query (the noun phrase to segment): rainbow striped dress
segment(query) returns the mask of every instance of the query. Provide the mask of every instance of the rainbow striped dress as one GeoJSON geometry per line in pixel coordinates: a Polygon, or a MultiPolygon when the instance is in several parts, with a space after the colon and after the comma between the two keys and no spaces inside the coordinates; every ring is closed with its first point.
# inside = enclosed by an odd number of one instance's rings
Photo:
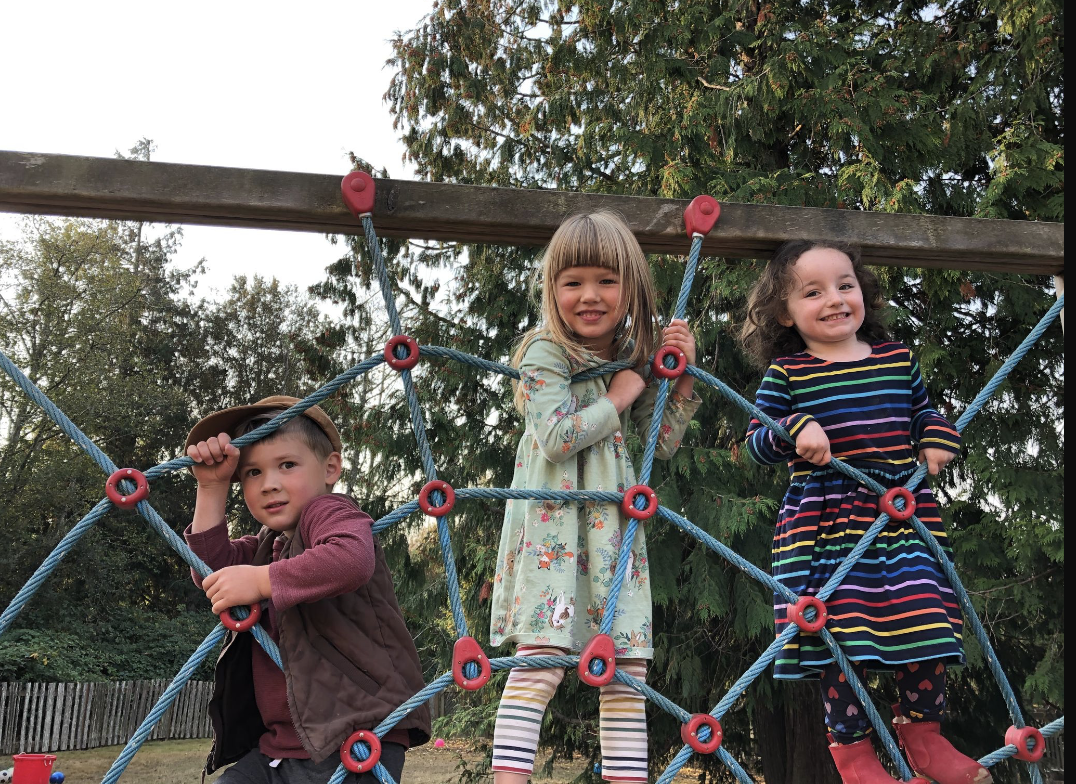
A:
{"type": "MultiPolygon", "coordinates": [[[[831,362],[803,353],[776,359],[767,370],[756,397],[756,406],[795,436],[811,419],[819,422],[830,439],[832,454],[890,487],[903,484],[916,468],[918,448],[931,447],[959,452],[961,439],[951,424],[933,410],[914,355],[898,341],[873,344],[870,357],[855,362],[831,362]]],[[[869,669],[886,670],[900,663],[938,659],[953,664],[963,664],[962,617],[950,583],[910,523],[889,523],[826,602],[830,617],[827,626],[850,660],[867,662],[869,669]]],[[[879,514],[877,495],[836,470],[815,466],[797,456],[793,448],[754,418],[748,431],[747,450],[756,461],[765,464],[788,463],[791,482],[780,509],[772,552],[772,575],[797,595],[815,595],[824,585],[879,514]]],[[[813,676],[835,659],[817,635],[800,632],[783,649],[775,661],[775,678],[791,679],[813,676]]],[[[951,559],[951,553],[932,490],[924,484],[916,491],[917,517],[930,529],[951,559]]],[[[787,603],[775,594],[774,607],[778,635],[787,626],[787,603]]]]}

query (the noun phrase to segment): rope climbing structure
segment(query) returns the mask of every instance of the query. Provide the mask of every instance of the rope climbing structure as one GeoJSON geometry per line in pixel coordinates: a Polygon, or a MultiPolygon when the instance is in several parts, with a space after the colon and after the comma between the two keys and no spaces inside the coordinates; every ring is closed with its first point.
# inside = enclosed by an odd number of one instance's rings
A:
{"type": "MultiPolygon", "coordinates": [[[[1026,763],[1032,784],[1042,784],[1039,766],[1046,740],[1063,731],[1064,717],[1040,728],[1029,726],[967,592],[941,546],[915,514],[912,490],[922,482],[928,468],[922,464],[903,486],[888,490],[870,477],[835,458],[830,465],[881,496],[882,511],[824,587],[814,595],[797,596],[771,576],[665,505],[649,484],[669,383],[687,372],[792,443],[789,433],[716,377],[688,363],[682,353],[662,347],[651,361],[659,385],[637,485],[623,492],[454,487],[438,475],[411,372],[420,359],[448,359],[518,380],[519,372],[506,365],[444,347],[420,345],[404,332],[372,220],[375,181],[364,172],[352,172],[343,179],[342,195],[350,211],[361,221],[393,334],[382,353],[363,360],[263,426],[233,441],[238,448],[254,443],[357,378],[384,363],[400,374],[426,481],[418,496],[375,522],[375,534],[420,511],[436,520],[456,637],[450,668],[397,708],[376,727],[358,727],[340,748],[341,762],[328,784],[341,784],[348,771],[372,771],[382,784],[395,784],[379,761],[380,739],[407,714],[453,684],[467,691],[486,685],[493,671],[516,667],[576,669],[583,683],[599,687],[615,679],[637,691],[680,721],[683,746],[658,778],[659,784],[670,783],[693,754],[716,755],[740,783],[752,784],[753,779],[722,743],[721,720],[797,632],[817,634],[833,654],[866,711],[901,780],[923,782],[915,779],[849,660],[827,628],[826,602],[890,520],[910,522],[945,572],[1003,696],[1012,721],[1000,748],[979,760],[988,767],[1012,756],[1026,763]],[[470,634],[462,605],[448,518],[456,503],[470,499],[512,499],[617,503],[628,520],[600,630],[579,655],[489,658],[470,634]],[[655,516],[666,520],[789,602],[791,622],[708,713],[691,713],[615,666],[612,623],[638,525],[655,516]]],[[[69,531],[0,615],[0,637],[7,631],[24,606],[82,536],[115,507],[136,511],[196,573],[205,578],[211,571],[151,506],[149,496],[153,480],[193,464],[186,456],[143,470],[118,467],[4,355],[0,352],[0,366],[58,427],[86,452],[106,475],[105,497],[69,531]]],[[[114,783],[203,660],[217,648],[228,632],[250,632],[279,667],[281,663],[277,647],[258,622],[259,606],[221,613],[221,621],[190,656],[102,779],[102,784],[114,783]]],[[[692,244],[672,318],[684,318],[704,238],[720,218],[720,205],[709,196],[699,196],[684,211],[685,228],[692,244]]],[[[955,423],[961,432],[1064,308],[1063,293],[955,423]]],[[[628,362],[612,362],[583,372],[573,381],[608,374],[627,366],[628,362]]]]}

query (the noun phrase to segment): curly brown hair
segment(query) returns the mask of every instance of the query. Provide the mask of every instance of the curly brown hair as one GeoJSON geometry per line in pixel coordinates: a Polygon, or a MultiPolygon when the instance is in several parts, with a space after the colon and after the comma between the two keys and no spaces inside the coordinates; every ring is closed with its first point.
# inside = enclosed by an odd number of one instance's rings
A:
{"type": "Polygon", "coordinates": [[[881,293],[881,285],[877,275],[862,262],[860,248],[837,241],[815,240],[791,240],[780,245],[748,295],[746,318],[740,333],[740,339],[747,354],[758,366],[767,367],[774,358],[805,351],[806,344],[794,326],[783,326],[780,321],[789,318],[786,303],[794,284],[791,268],[804,253],[817,248],[836,250],[848,256],[863,293],[864,307],[864,320],[857,333],[858,338],[869,343],[890,339],[881,320],[886,303],[881,293]]]}

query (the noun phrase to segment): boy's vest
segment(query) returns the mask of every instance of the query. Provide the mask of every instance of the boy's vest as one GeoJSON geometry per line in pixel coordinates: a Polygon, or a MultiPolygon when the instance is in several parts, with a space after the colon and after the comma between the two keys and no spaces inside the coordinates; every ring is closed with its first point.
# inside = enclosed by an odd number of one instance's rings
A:
{"type": "MultiPolygon", "coordinates": [[[[391,576],[379,541],[374,536],[375,570],[370,580],[354,592],[308,604],[299,604],[277,614],[280,653],[287,685],[288,703],[296,733],[315,764],[338,752],[346,737],[358,729],[371,729],[425,685],[417,652],[396,600],[391,576]]],[[[256,644],[251,633],[228,633],[216,666],[214,694],[208,708],[215,738],[206,766],[206,774],[239,759],[258,746],[260,736],[266,732],[255,701],[250,646],[256,644]]],[[[428,742],[431,731],[429,708],[423,703],[394,726],[408,731],[412,747],[428,742]]],[[[271,561],[276,532],[263,527],[252,565],[265,565],[271,561]]],[[[300,555],[305,549],[298,526],[280,553],[281,559],[300,555]]]]}

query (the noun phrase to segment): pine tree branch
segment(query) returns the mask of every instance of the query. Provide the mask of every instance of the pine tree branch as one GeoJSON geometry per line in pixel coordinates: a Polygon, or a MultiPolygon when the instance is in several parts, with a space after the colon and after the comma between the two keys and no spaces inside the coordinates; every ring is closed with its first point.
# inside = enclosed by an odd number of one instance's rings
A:
{"type": "MultiPolygon", "coordinates": [[[[415,299],[409,290],[401,285],[398,290],[403,297],[420,312],[429,317],[441,323],[450,327],[453,331],[457,331],[465,325],[456,320],[453,320],[442,316],[428,307],[423,305],[415,299]]],[[[474,335],[482,334],[477,330],[473,330],[474,335]]]]}
{"type": "Polygon", "coordinates": [[[732,91],[733,87],[722,85],[711,84],[702,77],[698,75],[697,79],[702,85],[710,89],[716,90],[727,91],[732,91]]]}
{"type": "Polygon", "coordinates": [[[968,594],[976,596],[987,596],[994,593],[1032,582],[1042,577],[1044,577],[1056,571],[1058,567],[1054,567],[1019,581],[1009,583],[989,589],[981,591],[976,591],[968,590],[968,594]]]}

